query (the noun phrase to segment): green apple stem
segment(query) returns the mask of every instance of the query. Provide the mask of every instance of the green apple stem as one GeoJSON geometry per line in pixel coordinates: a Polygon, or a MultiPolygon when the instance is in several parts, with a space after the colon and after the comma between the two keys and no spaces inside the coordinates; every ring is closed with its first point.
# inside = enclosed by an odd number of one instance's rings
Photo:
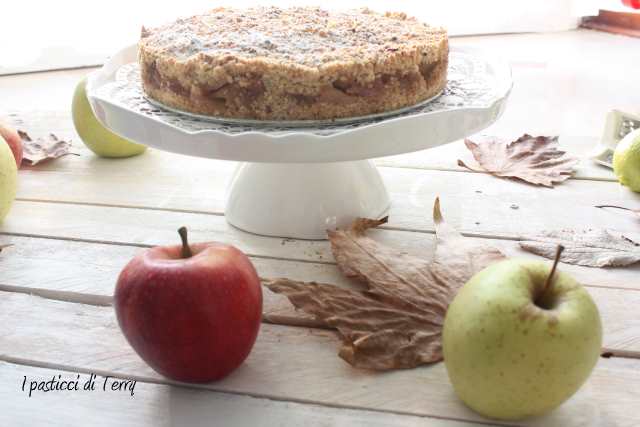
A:
{"type": "Polygon", "coordinates": [[[190,247],[188,243],[187,231],[186,227],[183,226],[178,229],[178,233],[180,236],[182,243],[181,254],[182,258],[189,258],[193,255],[190,247]]]}
{"type": "Polygon", "coordinates": [[[553,277],[558,265],[562,251],[565,249],[563,245],[558,245],[557,247],[553,265],[551,270],[547,278],[546,278],[542,292],[540,294],[541,296],[546,294],[547,290],[550,288],[553,277]]]}

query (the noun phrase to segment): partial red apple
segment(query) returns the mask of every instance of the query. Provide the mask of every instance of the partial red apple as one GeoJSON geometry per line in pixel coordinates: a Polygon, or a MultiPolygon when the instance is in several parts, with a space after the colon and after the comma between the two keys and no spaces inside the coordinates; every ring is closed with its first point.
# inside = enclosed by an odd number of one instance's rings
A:
{"type": "Polygon", "coordinates": [[[147,364],[159,373],[171,379],[187,382],[208,382],[223,378],[242,364],[251,351],[259,330],[262,312],[262,289],[256,270],[246,255],[233,246],[213,242],[188,245],[185,227],[179,230],[183,246],[154,247],[143,252],[128,263],[118,278],[114,299],[115,309],[120,327],[131,346],[147,364]]]}
{"type": "Polygon", "coordinates": [[[19,135],[14,129],[2,122],[0,122],[0,137],[6,141],[10,148],[14,156],[16,163],[18,169],[19,169],[22,161],[23,153],[22,141],[19,135]]]}

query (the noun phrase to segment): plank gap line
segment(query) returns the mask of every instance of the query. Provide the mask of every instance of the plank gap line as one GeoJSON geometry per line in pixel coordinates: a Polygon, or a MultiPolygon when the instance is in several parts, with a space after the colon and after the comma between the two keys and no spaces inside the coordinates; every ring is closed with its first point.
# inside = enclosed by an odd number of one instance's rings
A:
{"type": "MultiPolygon", "coordinates": [[[[127,247],[150,248],[157,246],[157,245],[141,243],[110,241],[95,239],[88,239],[72,237],[30,234],[32,233],[0,232],[0,236],[20,237],[44,239],[85,243],[98,244],[127,247]]],[[[328,261],[292,258],[246,253],[247,256],[251,258],[284,261],[294,261],[303,263],[332,265],[336,265],[336,263],[328,261]]]]}
{"type": "MultiPolygon", "coordinates": [[[[490,175],[489,173],[478,171],[466,170],[453,168],[432,166],[421,166],[401,165],[389,164],[379,165],[375,165],[379,168],[403,169],[416,170],[434,171],[449,172],[466,173],[477,174],[485,174],[490,175]]],[[[585,181],[618,182],[615,178],[598,177],[578,176],[573,175],[568,179],[585,181]]],[[[495,178],[498,179],[504,179],[519,182],[516,180],[505,178],[495,178]]],[[[521,183],[524,185],[531,185],[533,184],[521,183]]]]}

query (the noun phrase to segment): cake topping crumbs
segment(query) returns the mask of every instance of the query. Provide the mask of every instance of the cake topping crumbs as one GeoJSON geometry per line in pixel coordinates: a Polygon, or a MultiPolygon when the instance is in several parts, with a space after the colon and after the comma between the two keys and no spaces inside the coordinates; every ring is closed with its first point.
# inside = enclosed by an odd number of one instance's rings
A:
{"type": "Polygon", "coordinates": [[[216,8],[206,14],[178,20],[171,24],[150,31],[143,28],[142,35],[147,46],[155,48],[160,52],[170,54],[179,60],[185,60],[197,54],[227,54],[238,56],[244,54],[251,58],[259,56],[280,60],[284,59],[308,66],[317,66],[345,58],[354,57],[367,61],[386,52],[395,52],[407,44],[422,43],[440,35],[443,30],[438,27],[431,27],[401,13],[377,14],[367,9],[344,11],[326,11],[319,8],[299,7],[284,9],[273,7],[258,7],[247,9],[216,8]]]}

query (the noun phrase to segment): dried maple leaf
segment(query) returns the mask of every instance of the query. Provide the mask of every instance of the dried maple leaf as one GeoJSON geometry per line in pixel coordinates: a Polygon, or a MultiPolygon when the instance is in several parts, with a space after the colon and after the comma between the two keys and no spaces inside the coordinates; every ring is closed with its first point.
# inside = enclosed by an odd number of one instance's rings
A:
{"type": "Polygon", "coordinates": [[[563,182],[573,174],[573,167],[578,162],[577,158],[567,156],[565,152],[557,149],[558,137],[534,136],[525,134],[515,141],[509,143],[494,137],[486,137],[477,143],[469,139],[465,139],[465,144],[472,153],[474,158],[484,170],[476,170],[466,165],[462,160],[458,160],[458,165],[477,172],[486,172],[495,176],[519,179],[532,184],[553,187],[554,183],[563,182]]]}
{"type": "Polygon", "coordinates": [[[32,166],[44,161],[58,158],[68,154],[78,155],[69,151],[72,144],[68,141],[57,139],[57,136],[52,133],[45,137],[39,137],[34,140],[30,137],[28,133],[19,129],[18,132],[22,140],[23,148],[23,163],[32,166]]]}
{"type": "Polygon", "coordinates": [[[364,283],[365,290],[345,289],[329,284],[307,283],[284,279],[276,279],[266,283],[270,290],[286,295],[294,306],[314,316],[325,325],[337,329],[344,340],[338,355],[352,365],[361,368],[381,370],[413,367],[442,360],[441,333],[447,307],[459,289],[472,275],[492,262],[505,257],[501,252],[476,240],[465,238],[443,220],[437,198],[433,213],[437,239],[434,258],[429,260],[401,253],[366,236],[366,230],[382,225],[386,220],[357,219],[348,230],[329,231],[329,237],[338,266],[345,275],[364,283]]]}
{"type": "Polygon", "coordinates": [[[607,230],[587,230],[579,231],[571,230],[549,231],[533,237],[520,240],[520,246],[525,250],[550,259],[554,257],[556,248],[559,244],[565,247],[560,260],[566,263],[594,267],[606,267],[625,266],[640,262],[640,244],[618,233],[614,233],[607,230]]]}

